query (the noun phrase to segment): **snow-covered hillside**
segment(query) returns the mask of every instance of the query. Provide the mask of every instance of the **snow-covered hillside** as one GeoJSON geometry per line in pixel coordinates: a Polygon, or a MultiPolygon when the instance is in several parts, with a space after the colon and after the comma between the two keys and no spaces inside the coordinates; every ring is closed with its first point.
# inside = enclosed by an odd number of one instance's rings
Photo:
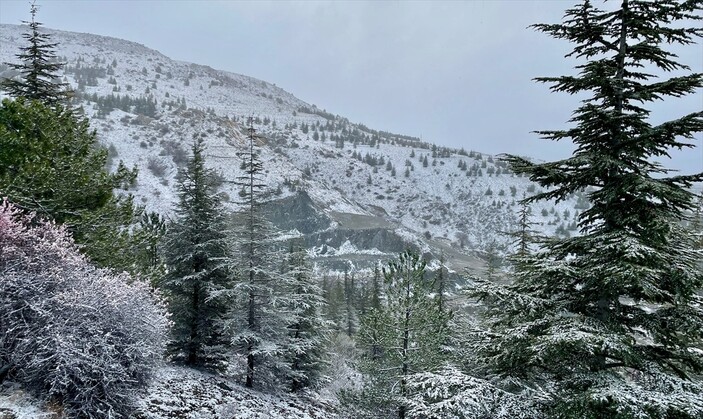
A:
{"type": "MultiPolygon", "coordinates": [[[[288,225],[285,231],[306,236],[311,255],[321,261],[326,257],[363,256],[367,259],[386,259],[399,247],[410,245],[434,256],[444,253],[453,269],[479,269],[478,256],[494,243],[501,254],[508,250],[509,239],[503,233],[516,229],[517,200],[537,191],[528,179],[515,176],[497,157],[470,150],[449,149],[406,136],[380,132],[305,103],[279,87],[255,78],[213,69],[207,66],[175,61],[140,44],[97,35],[47,30],[59,44],[57,53],[66,64],[64,80],[71,84],[100,139],[109,149],[113,168],[121,161],[140,170],[137,184],[131,192],[146,208],[167,214],[173,209],[175,174],[186,158],[194,137],[206,139],[208,164],[222,173],[222,193],[229,208],[236,209],[239,190],[233,182],[241,172],[237,153],[243,144],[247,119],[252,118],[261,140],[262,156],[271,204],[304,194],[314,212],[324,221],[325,229],[303,232],[300,226],[288,225]]],[[[574,234],[576,215],[587,203],[576,197],[560,204],[544,203],[532,206],[533,220],[543,234],[574,234]]],[[[16,62],[14,55],[22,44],[23,26],[0,25],[0,62],[16,62]]],[[[0,78],[13,76],[8,66],[0,64],[0,78]]]]}

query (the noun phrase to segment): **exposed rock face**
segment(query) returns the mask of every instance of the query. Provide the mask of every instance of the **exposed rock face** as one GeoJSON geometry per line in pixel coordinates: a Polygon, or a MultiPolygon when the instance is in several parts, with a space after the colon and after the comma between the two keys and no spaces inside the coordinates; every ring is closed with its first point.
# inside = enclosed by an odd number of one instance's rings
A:
{"type": "Polygon", "coordinates": [[[372,268],[379,259],[388,259],[394,255],[409,248],[417,250],[417,246],[407,242],[393,230],[397,227],[380,217],[343,213],[331,211],[329,216],[322,206],[314,201],[305,191],[300,191],[294,195],[265,203],[264,208],[265,217],[279,230],[284,232],[297,231],[307,248],[312,249],[314,254],[313,261],[329,269],[341,271],[350,267],[350,263],[356,268],[372,268]]]}
{"type": "Polygon", "coordinates": [[[409,248],[416,247],[406,242],[394,232],[388,229],[378,228],[359,230],[339,228],[335,230],[319,232],[306,237],[306,243],[310,246],[319,245],[320,243],[337,248],[341,247],[347,241],[356,248],[363,249],[377,250],[383,253],[399,253],[409,248]]]}
{"type": "Polygon", "coordinates": [[[321,231],[330,227],[331,223],[330,218],[317,208],[315,204],[306,192],[302,191],[292,196],[277,200],[267,202],[264,206],[264,212],[266,216],[273,224],[276,228],[282,231],[298,230],[302,234],[306,235],[321,231]]]}

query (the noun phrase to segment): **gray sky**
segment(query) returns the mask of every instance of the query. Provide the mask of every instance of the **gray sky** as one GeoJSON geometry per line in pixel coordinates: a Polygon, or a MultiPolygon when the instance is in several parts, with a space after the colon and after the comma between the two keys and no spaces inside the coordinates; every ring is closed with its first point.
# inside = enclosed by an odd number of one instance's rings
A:
{"type": "MultiPolygon", "coordinates": [[[[533,23],[558,23],[565,10],[577,0],[363,1],[146,1],[73,1],[43,0],[37,19],[50,28],[112,36],[141,43],[174,59],[192,62],[255,77],[274,83],[303,100],[373,128],[421,137],[427,141],[490,153],[510,152],[548,160],[568,156],[572,146],[538,139],[531,131],[563,128],[578,100],[563,94],[551,94],[546,86],[531,82],[532,77],[573,73],[574,62],[563,58],[571,45],[526,28],[533,23]]],[[[703,91],[692,97],[669,101],[657,108],[653,118],[658,121],[703,109],[703,91]]],[[[691,172],[703,170],[703,140],[699,134],[696,149],[674,154],[674,161],[661,163],[691,172]]],[[[0,0],[0,23],[17,23],[29,17],[28,0],[0,0]]],[[[682,58],[694,71],[703,72],[703,49],[696,46],[679,51],[682,58]]]]}

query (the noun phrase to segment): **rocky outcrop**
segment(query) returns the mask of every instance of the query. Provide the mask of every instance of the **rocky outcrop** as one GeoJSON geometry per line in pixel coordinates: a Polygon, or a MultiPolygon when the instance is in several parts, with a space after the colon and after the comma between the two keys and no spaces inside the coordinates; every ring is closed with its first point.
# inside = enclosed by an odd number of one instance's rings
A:
{"type": "Polygon", "coordinates": [[[263,208],[264,213],[266,217],[278,230],[285,231],[296,230],[305,235],[311,234],[329,228],[331,224],[331,220],[320,210],[316,206],[308,194],[304,191],[300,191],[295,195],[281,199],[267,202],[263,208]]]}

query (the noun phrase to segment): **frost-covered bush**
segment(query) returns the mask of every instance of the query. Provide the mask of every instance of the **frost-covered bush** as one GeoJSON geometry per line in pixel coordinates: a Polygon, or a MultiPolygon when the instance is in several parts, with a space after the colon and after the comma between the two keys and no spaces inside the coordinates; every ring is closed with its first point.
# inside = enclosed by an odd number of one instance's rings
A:
{"type": "Polygon", "coordinates": [[[505,419],[529,419],[542,417],[538,409],[541,399],[536,393],[529,397],[510,393],[500,389],[487,381],[467,375],[455,367],[446,367],[439,371],[414,374],[410,378],[408,384],[411,395],[408,399],[408,417],[413,418],[438,419],[457,419],[482,418],[505,419]]]}
{"type": "Polygon", "coordinates": [[[141,281],[132,281],[128,275],[94,267],[81,254],[64,228],[23,214],[6,202],[0,203],[0,368],[11,369],[16,380],[41,397],[61,403],[69,417],[124,417],[129,413],[133,395],[148,379],[153,368],[162,357],[168,320],[161,300],[141,281]]]}

